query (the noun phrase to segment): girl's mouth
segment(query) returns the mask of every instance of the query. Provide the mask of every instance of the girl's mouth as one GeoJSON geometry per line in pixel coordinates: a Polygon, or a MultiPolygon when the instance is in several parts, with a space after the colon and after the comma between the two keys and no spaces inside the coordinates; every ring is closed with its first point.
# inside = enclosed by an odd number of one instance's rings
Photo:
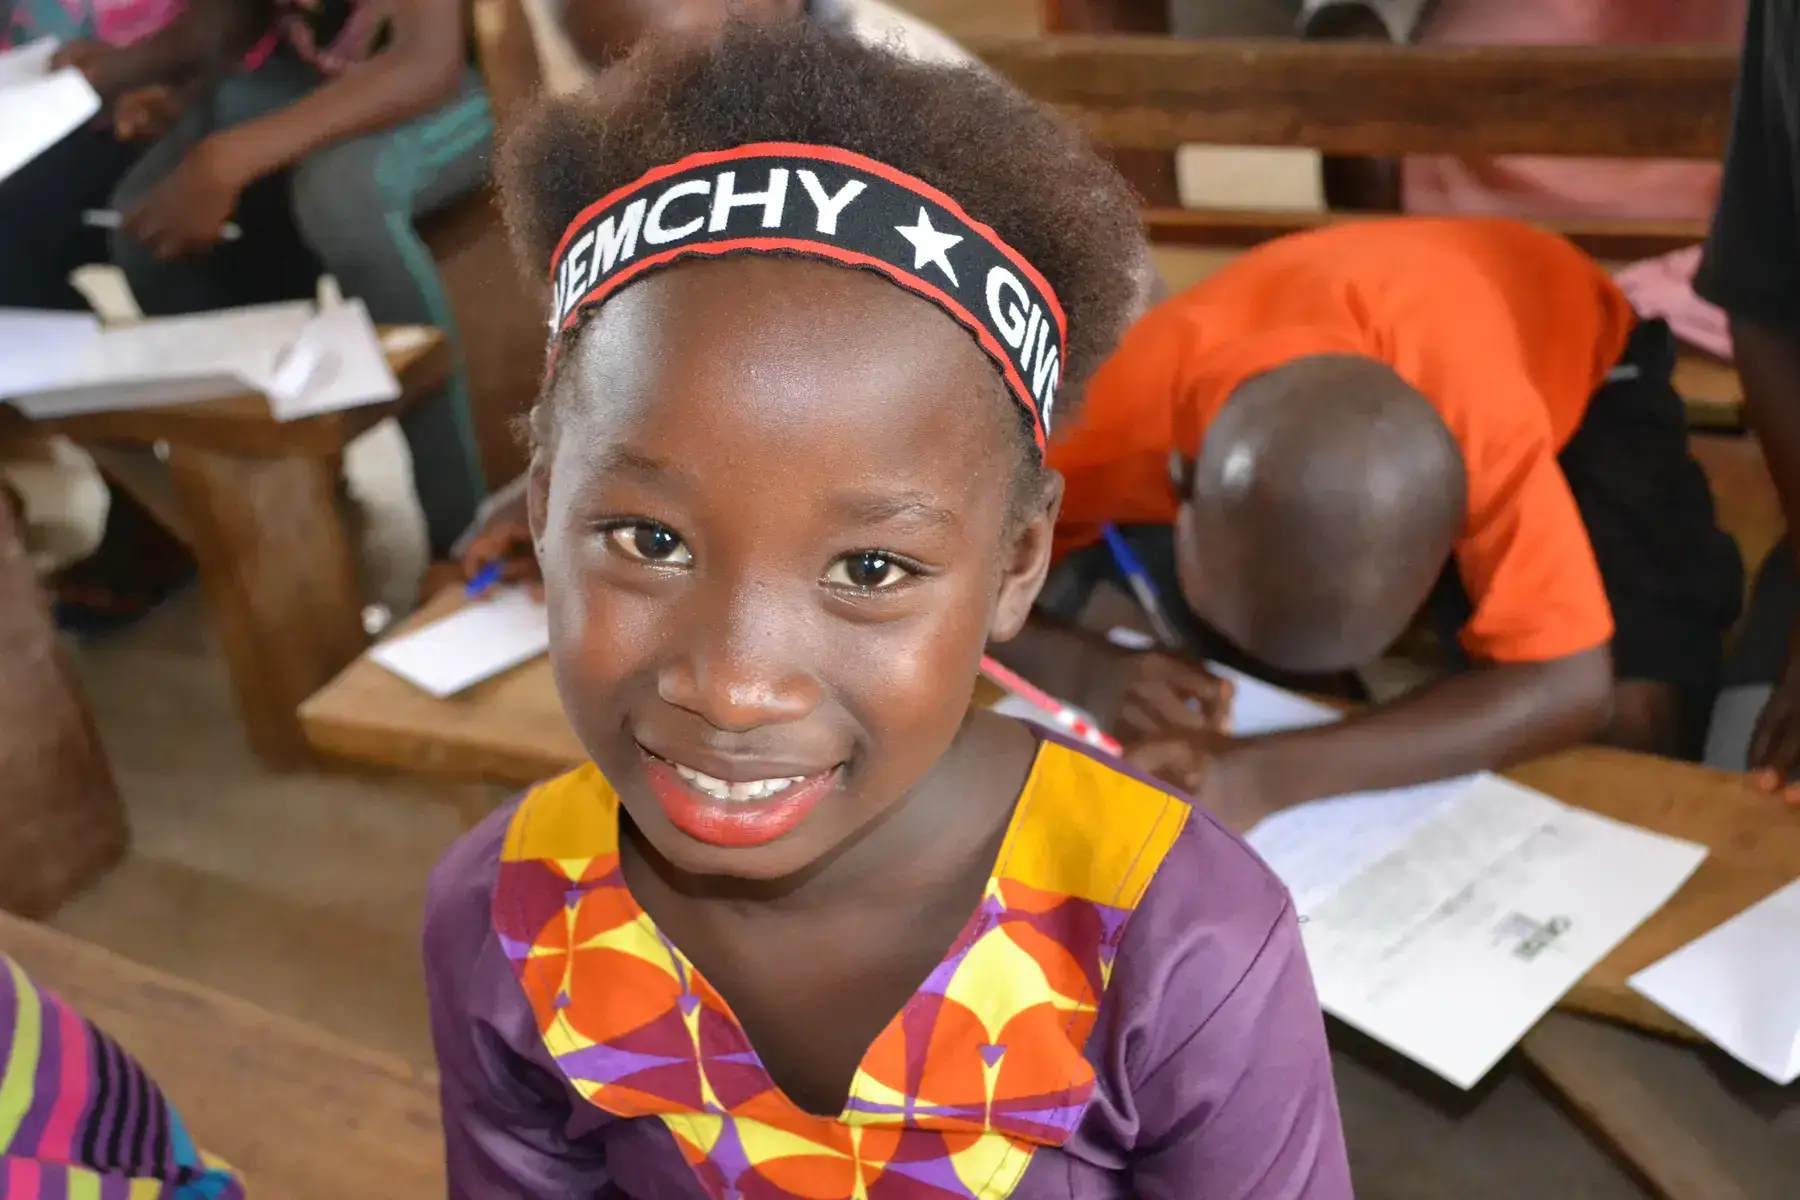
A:
{"type": "Polygon", "coordinates": [[[749,848],[770,843],[792,831],[837,785],[840,773],[838,765],[812,774],[726,780],[639,748],[647,780],[669,819],[684,835],[720,848],[749,848]]]}

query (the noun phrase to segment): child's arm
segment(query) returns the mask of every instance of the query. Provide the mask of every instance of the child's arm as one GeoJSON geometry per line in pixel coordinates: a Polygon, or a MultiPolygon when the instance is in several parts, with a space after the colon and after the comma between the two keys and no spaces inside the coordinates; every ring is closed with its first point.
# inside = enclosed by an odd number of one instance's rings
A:
{"type": "MultiPolygon", "coordinates": [[[[1758,437],[1779,497],[1790,535],[1786,552],[1795,553],[1800,541],[1794,540],[1793,531],[1800,530],[1800,318],[1787,327],[1766,327],[1734,315],[1731,321],[1734,354],[1742,382],[1746,419],[1758,437]]],[[[1748,766],[1764,773],[1767,787],[1789,786],[1791,799],[1800,780],[1800,630],[1798,626],[1789,639],[1786,661],[1780,667],[1776,687],[1765,706],[1749,746],[1748,766]]]]}
{"type": "Polygon", "coordinates": [[[248,182],[291,166],[313,151],[360,135],[391,128],[439,106],[457,94],[468,53],[461,0],[392,0],[382,8],[390,23],[389,43],[371,58],[326,81],[299,100],[266,116],[214,136],[229,142],[230,155],[248,182]]]}
{"type": "Polygon", "coordinates": [[[1335,724],[1235,741],[1220,751],[1219,780],[1204,779],[1203,791],[1223,789],[1235,794],[1220,802],[1234,812],[1247,807],[1254,818],[1313,799],[1351,792],[1406,786],[1510,765],[1589,740],[1603,728],[1611,711],[1612,675],[1610,650],[1603,646],[1549,662],[1496,664],[1439,680],[1394,702],[1366,710],[1335,724]]]}
{"type": "Polygon", "coordinates": [[[1202,1012],[1192,998],[1219,994],[1221,981],[1212,972],[1219,954],[1197,951],[1177,960],[1162,987],[1162,1022],[1148,1033],[1139,1069],[1133,1071],[1131,1105],[1141,1124],[1131,1163],[1132,1194],[1140,1200],[1189,1200],[1201,1196],[1228,1196],[1244,1200],[1350,1200],[1353,1194],[1322,1014],[1307,968],[1293,909],[1283,907],[1246,971],[1217,1006],[1202,1012]]]}
{"type": "Polygon", "coordinates": [[[512,808],[508,805],[456,844],[432,874],[426,904],[424,944],[426,987],[434,1046],[439,1068],[449,1197],[453,1200],[517,1200],[521,1197],[608,1195],[609,1177],[598,1155],[570,1140],[567,1130],[573,1107],[566,1084],[549,1061],[533,1061],[528,1051],[542,1045],[533,1015],[492,930],[490,906],[499,849],[512,808]]]}
{"type": "Polygon", "coordinates": [[[325,82],[301,98],[261,118],[215,133],[196,144],[124,219],[123,232],[152,249],[162,259],[185,257],[212,247],[246,186],[293,165],[321,148],[401,124],[444,103],[456,94],[467,62],[462,0],[390,0],[383,10],[389,21],[389,44],[370,59],[325,82]]]}
{"type": "MultiPolygon", "coordinates": [[[[1800,230],[1796,229],[1797,164],[1791,110],[1771,72],[1791,49],[1768,36],[1793,18],[1794,4],[1755,0],[1750,4],[1719,201],[1695,286],[1698,293],[1730,314],[1734,356],[1743,383],[1745,416],[1761,443],[1791,534],[1800,529],[1800,230]]],[[[1795,631],[1773,695],[1765,706],[1750,746],[1749,766],[1768,771],[1770,784],[1788,783],[1800,775],[1800,630],[1795,631]]],[[[1787,552],[1800,551],[1800,541],[1793,541],[1787,552]]]]}

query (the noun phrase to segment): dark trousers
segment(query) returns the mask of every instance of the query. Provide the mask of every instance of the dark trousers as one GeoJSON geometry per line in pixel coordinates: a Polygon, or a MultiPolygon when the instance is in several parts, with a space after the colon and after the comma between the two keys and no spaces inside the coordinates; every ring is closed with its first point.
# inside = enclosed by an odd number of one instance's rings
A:
{"type": "Polygon", "coordinates": [[[117,141],[106,128],[86,126],[71,135],[0,183],[0,307],[69,310],[86,310],[86,301],[66,282],[70,273],[81,265],[110,262],[106,235],[82,223],[83,210],[107,208],[114,188],[135,161],[137,148],[117,141]]]}

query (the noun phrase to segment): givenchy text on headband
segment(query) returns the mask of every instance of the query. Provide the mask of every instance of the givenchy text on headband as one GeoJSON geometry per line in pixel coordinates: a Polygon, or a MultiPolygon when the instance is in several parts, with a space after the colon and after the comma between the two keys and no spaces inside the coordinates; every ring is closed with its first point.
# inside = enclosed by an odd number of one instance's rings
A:
{"type": "Polygon", "coordinates": [[[1009,389],[1029,416],[1040,451],[1047,437],[1066,345],[1066,318],[1051,288],[1039,273],[989,227],[972,219],[955,201],[924,182],[863,156],[834,147],[766,142],[693,155],[650,172],[586,208],[570,225],[552,256],[552,347],[581,310],[600,304],[632,279],[683,259],[757,253],[797,255],[875,271],[934,304],[964,326],[999,367],[1009,389]]]}

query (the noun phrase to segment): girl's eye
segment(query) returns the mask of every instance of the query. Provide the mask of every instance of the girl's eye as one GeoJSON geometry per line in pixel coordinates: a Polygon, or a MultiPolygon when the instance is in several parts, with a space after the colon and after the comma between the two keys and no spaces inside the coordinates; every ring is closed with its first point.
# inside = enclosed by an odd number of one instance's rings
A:
{"type": "Polygon", "coordinates": [[[824,581],[835,586],[854,588],[859,591],[876,591],[892,587],[910,577],[914,573],[892,557],[880,551],[865,551],[843,557],[830,564],[824,581]]]}
{"type": "Polygon", "coordinates": [[[606,531],[606,536],[614,547],[629,558],[657,565],[686,565],[692,561],[692,555],[679,536],[666,527],[652,522],[634,522],[615,526],[606,531]]]}

